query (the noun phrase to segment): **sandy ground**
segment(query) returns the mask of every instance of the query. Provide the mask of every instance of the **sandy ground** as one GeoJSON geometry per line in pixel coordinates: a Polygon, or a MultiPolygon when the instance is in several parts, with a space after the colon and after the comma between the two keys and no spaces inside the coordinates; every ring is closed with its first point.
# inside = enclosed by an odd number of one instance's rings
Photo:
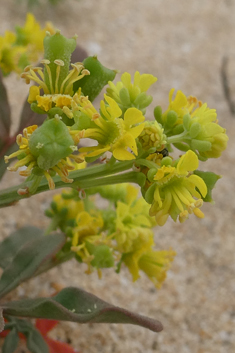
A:
{"type": "MultiPolygon", "coordinates": [[[[158,319],[164,324],[164,331],[158,334],[134,326],[116,325],[84,325],[61,323],[53,333],[53,337],[70,342],[80,353],[156,353],[231,353],[235,351],[235,255],[234,225],[235,203],[234,199],[235,185],[234,180],[235,116],[232,116],[224,96],[221,80],[221,68],[223,57],[228,57],[229,63],[227,68],[232,92],[235,101],[235,0],[226,0],[145,0],[64,0],[56,7],[48,6],[46,1],[39,7],[32,10],[42,24],[49,19],[68,36],[78,35],[78,42],[91,54],[97,54],[102,63],[121,72],[128,71],[133,74],[137,70],[143,73],[151,73],[159,78],[152,91],[155,105],[160,104],[166,109],[168,102],[168,92],[173,87],[180,89],[187,95],[195,95],[210,106],[217,109],[219,121],[226,129],[230,138],[228,149],[219,161],[210,160],[204,168],[223,175],[214,192],[215,205],[204,205],[206,217],[200,221],[194,218],[182,225],[169,221],[165,227],[156,229],[156,243],[159,248],[174,248],[177,252],[177,256],[166,281],[161,290],[157,291],[152,284],[144,277],[132,285],[130,276],[125,270],[119,275],[108,270],[104,272],[102,280],[98,280],[95,273],[89,276],[84,275],[84,267],[72,262],[50,272],[20,287],[15,293],[17,297],[47,295],[54,291],[55,282],[61,286],[78,285],[112,303],[158,319]]],[[[22,201],[14,207],[2,210],[0,219],[1,237],[5,237],[17,228],[30,223],[36,226],[45,227],[49,222],[42,214],[52,198],[49,192],[22,201]]],[[[2,35],[6,29],[12,29],[17,24],[23,24],[27,10],[24,1],[0,0],[0,31],[2,35]]],[[[19,103],[27,93],[27,89],[22,82],[18,81],[16,86],[14,75],[6,80],[15,123],[19,114],[19,103]]],[[[8,173],[2,182],[5,187],[19,183],[19,178],[16,174],[8,173]]]]}

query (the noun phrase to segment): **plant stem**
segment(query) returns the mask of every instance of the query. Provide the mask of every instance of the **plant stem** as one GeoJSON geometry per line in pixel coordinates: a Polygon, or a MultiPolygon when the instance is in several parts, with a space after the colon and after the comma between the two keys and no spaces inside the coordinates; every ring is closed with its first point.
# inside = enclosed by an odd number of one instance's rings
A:
{"type": "Polygon", "coordinates": [[[172,144],[180,142],[184,142],[185,140],[189,140],[191,139],[189,135],[188,131],[186,131],[182,132],[182,133],[178,135],[174,135],[167,138],[167,144],[172,144]]]}
{"type": "MultiPolygon", "coordinates": [[[[113,165],[109,165],[109,163],[71,172],[68,176],[75,181],[69,184],[62,181],[59,176],[54,177],[55,187],[56,189],[64,187],[81,188],[88,188],[96,186],[112,184],[116,183],[131,182],[138,182],[134,174],[136,175],[137,173],[132,174],[125,178],[123,174],[116,175],[114,179],[107,179],[107,177],[115,174],[129,170],[132,166],[135,160],[124,162],[117,162],[113,165]]],[[[32,179],[16,186],[0,191],[0,208],[12,205],[16,202],[22,199],[28,197],[33,195],[27,192],[30,188],[32,183],[32,179]],[[26,194],[22,195],[17,194],[19,189],[26,190],[26,194]]],[[[46,179],[44,177],[40,184],[35,193],[36,194],[49,190],[49,187],[46,179]]]]}

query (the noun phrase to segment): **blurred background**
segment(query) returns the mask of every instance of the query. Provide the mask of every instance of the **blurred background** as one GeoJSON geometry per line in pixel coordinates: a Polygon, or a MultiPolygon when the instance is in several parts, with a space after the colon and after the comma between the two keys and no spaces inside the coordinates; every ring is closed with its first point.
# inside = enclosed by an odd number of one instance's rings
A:
{"type": "MultiPolygon", "coordinates": [[[[32,12],[43,27],[48,20],[65,35],[71,37],[76,33],[78,37],[78,43],[91,55],[97,54],[102,64],[121,73],[130,72],[150,73],[159,78],[150,91],[154,98],[152,106],[148,110],[148,117],[152,117],[152,107],[158,105],[166,109],[168,105],[168,93],[171,88],[181,89],[186,95],[193,95],[217,110],[219,123],[226,128],[230,139],[227,149],[219,160],[209,160],[201,168],[223,175],[213,193],[215,204],[204,205],[203,210],[206,216],[203,220],[192,218],[183,224],[176,224],[170,221],[162,228],[156,228],[156,244],[159,249],[173,248],[177,253],[174,263],[162,288],[158,291],[145,276],[133,284],[129,273],[124,269],[119,275],[110,270],[103,271],[103,278],[99,280],[96,273],[88,276],[84,273],[85,267],[71,262],[23,285],[13,294],[14,298],[46,296],[65,286],[79,286],[112,303],[160,320],[164,326],[164,331],[157,334],[138,327],[126,325],[81,325],[70,323],[61,323],[52,333],[53,337],[67,341],[81,353],[158,353],[229,353],[235,351],[235,239],[234,235],[235,201],[234,165],[235,161],[235,118],[233,114],[235,98],[235,0],[229,0],[132,0],[59,0],[55,6],[52,0],[0,0],[0,35],[4,34],[5,30],[13,30],[15,26],[24,24],[27,12],[32,12]]],[[[49,221],[44,215],[44,211],[49,205],[53,191],[22,201],[13,207],[1,210],[0,226],[2,238],[16,229],[30,223],[35,226],[46,227],[49,221]]],[[[14,73],[5,79],[14,122],[18,122],[22,103],[27,95],[28,88],[14,73]]],[[[9,187],[23,180],[16,173],[6,173],[2,187],[9,187]]]]}

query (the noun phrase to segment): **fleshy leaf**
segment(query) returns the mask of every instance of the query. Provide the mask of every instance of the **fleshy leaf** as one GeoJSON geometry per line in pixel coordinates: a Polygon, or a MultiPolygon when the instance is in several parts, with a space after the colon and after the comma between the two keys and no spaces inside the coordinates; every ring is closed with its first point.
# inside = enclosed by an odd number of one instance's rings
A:
{"type": "Polygon", "coordinates": [[[35,227],[29,226],[28,226],[26,227],[21,228],[14,232],[0,243],[0,266],[4,269],[10,264],[13,258],[22,246],[26,244],[26,243],[35,239],[43,235],[43,230],[40,229],[35,227]]]}
{"type": "Polygon", "coordinates": [[[84,77],[80,80],[74,83],[74,92],[76,92],[80,86],[84,95],[86,96],[88,95],[90,101],[93,101],[98,94],[100,93],[102,89],[108,82],[109,81],[113,81],[116,75],[116,71],[115,70],[111,70],[103,66],[95,56],[91,57],[91,56],[86,58],[83,62],[85,69],[89,70],[90,74],[90,75],[84,77]]]}
{"type": "Polygon", "coordinates": [[[0,282],[0,297],[2,297],[18,286],[22,282],[30,278],[36,272],[40,265],[57,253],[62,246],[64,245],[65,241],[65,236],[62,234],[55,234],[57,233],[41,237],[40,237],[25,244],[17,253],[10,264],[6,268],[3,273],[0,282]]]}
{"type": "Polygon", "coordinates": [[[12,328],[12,329],[6,337],[4,341],[4,343],[2,349],[2,353],[14,353],[17,347],[19,340],[18,332],[17,332],[16,328],[12,328]]]}
{"type": "Polygon", "coordinates": [[[79,323],[121,323],[137,325],[147,328],[155,332],[160,332],[163,328],[162,324],[158,321],[129,311],[125,309],[114,306],[79,288],[70,287],[64,289],[54,297],[50,298],[44,298],[28,299],[19,301],[9,302],[2,305],[4,315],[38,318],[43,318],[57,320],[78,322],[79,323]]]}
{"type": "MultiPolygon", "coordinates": [[[[203,179],[207,187],[207,193],[205,197],[201,196],[204,202],[213,202],[212,195],[212,191],[215,186],[216,182],[221,178],[220,176],[212,172],[205,172],[197,170],[193,172],[195,173],[194,174],[199,176],[199,177],[203,179]]],[[[197,192],[198,190],[200,194],[200,192],[198,189],[197,192]]]]}

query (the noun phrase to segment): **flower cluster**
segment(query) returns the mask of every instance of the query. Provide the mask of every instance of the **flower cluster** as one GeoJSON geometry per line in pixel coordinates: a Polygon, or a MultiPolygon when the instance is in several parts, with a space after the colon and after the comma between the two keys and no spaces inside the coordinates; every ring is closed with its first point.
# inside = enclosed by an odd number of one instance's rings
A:
{"type": "Polygon", "coordinates": [[[54,29],[51,23],[47,23],[45,27],[42,29],[39,24],[31,13],[27,13],[26,21],[23,27],[17,26],[16,25],[15,32],[6,31],[4,36],[0,36],[0,67],[4,75],[7,75],[13,71],[17,73],[21,73],[24,67],[29,64],[37,61],[39,57],[43,52],[43,40],[45,36],[47,31],[52,34],[54,33],[54,29]]]}
{"type": "Polygon", "coordinates": [[[192,214],[199,218],[205,217],[202,211],[203,202],[212,202],[211,193],[219,177],[211,172],[198,171],[199,161],[205,161],[209,158],[218,158],[226,147],[228,139],[225,129],[219,126],[215,109],[211,109],[193,97],[187,97],[179,90],[173,100],[174,89],[170,91],[169,106],[164,113],[158,105],[154,110],[154,119],[147,119],[146,110],[153,98],[146,92],[157,79],[152,75],[135,73],[133,82],[130,74],[126,72],[116,84],[112,82],[117,72],[106,68],[94,57],[88,57],[81,63],[70,64],[71,55],[76,46],[76,36],[68,40],[57,31],[52,35],[48,32],[43,42],[45,54],[40,67],[26,66],[21,76],[27,84],[35,82],[30,88],[28,100],[32,110],[47,116],[41,127],[31,125],[16,137],[19,150],[4,158],[6,162],[15,157],[19,160],[7,169],[13,171],[20,170],[19,174],[26,177],[24,193],[33,194],[47,180],[50,189],[68,185],[71,189],[55,196],[47,215],[53,220],[47,232],[59,228],[67,235],[68,240],[62,252],[74,253],[77,260],[88,265],[88,273],[95,268],[101,276],[101,268],[115,267],[118,271],[123,263],[127,266],[135,281],[139,276],[139,272],[143,271],[152,280],[156,287],[161,286],[175,254],[173,250],[155,250],[152,229],[154,225],[163,226],[168,218],[182,223],[192,214]],[[108,209],[100,209],[91,196],[97,194],[109,201],[108,209]],[[109,86],[97,109],[92,103],[94,99],[108,82],[109,86]],[[183,152],[178,158],[171,155],[172,146],[183,152]],[[138,198],[138,189],[127,183],[135,183],[141,187],[142,197],[138,198]]]}
{"type": "Polygon", "coordinates": [[[120,269],[122,263],[126,265],[132,275],[134,281],[139,278],[139,271],[142,271],[152,280],[156,287],[160,287],[166,276],[166,273],[176,253],[172,250],[157,251],[153,249],[154,243],[152,228],[156,224],[148,214],[146,201],[142,198],[137,198],[138,189],[130,184],[124,184],[120,186],[109,186],[97,188],[90,192],[99,193],[104,198],[108,199],[110,204],[108,209],[101,209],[97,207],[94,198],[90,197],[85,200],[81,199],[78,192],[65,190],[60,194],[54,196],[50,209],[46,210],[46,215],[51,218],[51,224],[49,227],[49,231],[59,228],[67,234],[67,243],[62,251],[73,251],[78,262],[83,262],[88,265],[87,274],[96,269],[100,277],[102,268],[114,267],[120,269]]]}

